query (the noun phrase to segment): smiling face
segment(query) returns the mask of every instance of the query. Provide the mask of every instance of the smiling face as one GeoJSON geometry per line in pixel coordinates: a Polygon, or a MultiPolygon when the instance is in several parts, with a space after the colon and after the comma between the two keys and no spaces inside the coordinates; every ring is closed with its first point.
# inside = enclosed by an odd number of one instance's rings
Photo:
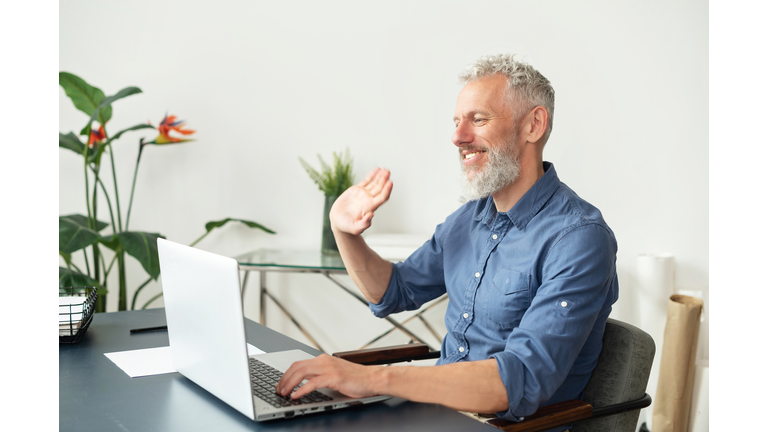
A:
{"type": "Polygon", "coordinates": [[[519,175],[520,167],[516,140],[517,136],[510,99],[507,95],[507,78],[502,75],[494,75],[469,83],[463,88],[458,97],[454,118],[456,129],[451,140],[458,148],[462,169],[461,182],[467,199],[476,200],[498,191],[515,181],[519,175]]]}

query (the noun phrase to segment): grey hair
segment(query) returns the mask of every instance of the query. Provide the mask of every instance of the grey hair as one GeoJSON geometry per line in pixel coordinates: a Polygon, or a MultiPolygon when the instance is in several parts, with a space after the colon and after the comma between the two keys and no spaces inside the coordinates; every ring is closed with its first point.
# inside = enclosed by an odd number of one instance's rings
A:
{"type": "Polygon", "coordinates": [[[504,55],[498,55],[484,56],[467,66],[466,71],[458,75],[463,83],[473,82],[485,77],[500,74],[507,76],[508,92],[513,108],[514,121],[518,121],[524,115],[537,106],[542,106],[547,110],[549,117],[547,128],[542,138],[545,144],[548,140],[552,130],[554,111],[555,93],[550,81],[538,71],[528,64],[514,60],[514,55],[508,54],[504,55]]]}

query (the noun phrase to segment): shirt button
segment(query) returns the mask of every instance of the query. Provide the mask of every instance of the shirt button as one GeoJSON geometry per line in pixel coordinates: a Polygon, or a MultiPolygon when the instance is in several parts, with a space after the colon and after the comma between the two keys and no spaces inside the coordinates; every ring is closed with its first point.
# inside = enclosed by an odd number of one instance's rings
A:
{"type": "Polygon", "coordinates": [[[465,347],[459,347],[459,351],[463,353],[465,349],[463,348],[465,347]]]}
{"type": "Polygon", "coordinates": [[[562,301],[561,303],[561,307],[565,307],[564,308],[568,306],[568,303],[566,301],[562,301]]]}
{"type": "Polygon", "coordinates": [[[496,240],[498,237],[495,233],[492,237],[492,239],[496,240]]]}
{"type": "Polygon", "coordinates": [[[465,319],[469,317],[468,313],[464,313],[463,316],[465,319]]]}
{"type": "Polygon", "coordinates": [[[476,272],[475,275],[476,278],[480,277],[480,273],[478,272],[476,272]]]}

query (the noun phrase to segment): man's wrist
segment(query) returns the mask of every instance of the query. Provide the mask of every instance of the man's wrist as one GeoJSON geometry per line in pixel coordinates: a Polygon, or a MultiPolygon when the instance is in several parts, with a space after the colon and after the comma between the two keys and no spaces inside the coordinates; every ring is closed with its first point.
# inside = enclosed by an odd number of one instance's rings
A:
{"type": "Polygon", "coordinates": [[[371,382],[373,386],[373,392],[378,395],[391,395],[391,384],[393,367],[373,366],[371,378],[371,382]]]}

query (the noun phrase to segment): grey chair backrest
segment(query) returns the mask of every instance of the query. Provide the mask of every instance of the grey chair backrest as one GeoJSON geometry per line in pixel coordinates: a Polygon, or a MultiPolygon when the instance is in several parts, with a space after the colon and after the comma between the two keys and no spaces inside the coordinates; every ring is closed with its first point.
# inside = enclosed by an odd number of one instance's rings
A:
{"type": "MultiPolygon", "coordinates": [[[[596,408],[643,398],[645,393],[655,352],[655,345],[652,337],[642,330],[629,324],[608,318],[603,338],[603,347],[596,366],[585,389],[584,400],[596,408]]],[[[635,432],[640,411],[636,409],[619,414],[595,418],[574,424],[571,430],[575,432],[635,432]]]]}

